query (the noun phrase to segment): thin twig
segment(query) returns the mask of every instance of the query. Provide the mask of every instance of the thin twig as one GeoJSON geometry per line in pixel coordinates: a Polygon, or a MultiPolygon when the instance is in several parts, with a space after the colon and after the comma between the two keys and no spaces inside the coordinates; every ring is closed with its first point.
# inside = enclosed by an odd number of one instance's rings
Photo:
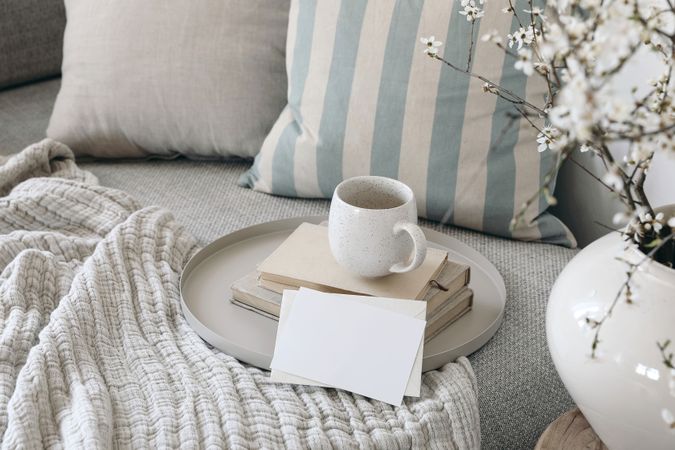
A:
{"type": "Polygon", "coordinates": [[[657,342],[657,346],[661,354],[662,359],[665,366],[671,369],[675,369],[675,357],[672,352],[667,354],[667,350],[671,343],[671,340],[667,340],[663,343],[657,342]]]}
{"type": "MultiPolygon", "coordinates": [[[[630,284],[634,275],[637,271],[639,267],[647,261],[652,259],[655,254],[669,242],[675,238],[675,233],[672,233],[661,240],[661,242],[646,254],[638,263],[630,264],[626,279],[619,289],[610,306],[601,319],[597,320],[586,318],[586,321],[595,331],[591,347],[591,357],[594,358],[597,356],[597,348],[600,342],[599,338],[601,329],[606,321],[612,314],[621,297],[624,292],[631,292],[630,284]]],[[[630,297],[626,300],[630,301],[630,297]]]]}
{"type": "Polygon", "coordinates": [[[551,204],[555,204],[555,199],[551,194],[551,189],[552,185],[555,181],[555,176],[562,165],[572,151],[572,147],[569,146],[558,152],[556,159],[549,170],[544,177],[544,184],[532,195],[524,202],[519,211],[512,220],[511,225],[512,230],[516,229],[520,223],[522,223],[526,214],[530,207],[534,202],[538,201],[542,194],[546,197],[547,203],[551,204]]]}
{"type": "Polygon", "coordinates": [[[614,232],[618,232],[621,231],[613,227],[611,227],[599,221],[595,220],[594,219],[593,223],[604,228],[609,231],[614,232]]]}
{"type": "Polygon", "coordinates": [[[474,46],[475,36],[474,38],[474,33],[475,25],[476,21],[475,20],[471,22],[471,36],[469,49],[468,54],[467,63],[467,67],[466,72],[470,72],[471,70],[472,56],[474,46]]]}
{"type": "Polygon", "coordinates": [[[547,115],[545,111],[539,107],[519,97],[518,95],[507,89],[502,87],[481,75],[476,74],[470,71],[461,68],[437,55],[433,55],[434,58],[439,60],[453,69],[469,76],[480,80],[494,88],[498,91],[511,97],[512,98],[501,97],[515,104],[520,104],[532,109],[543,115],[547,115]]]}
{"type": "Polygon", "coordinates": [[[622,198],[625,198],[625,195],[621,193],[617,193],[612,187],[608,185],[600,178],[596,175],[589,169],[572,157],[570,157],[569,160],[599,183],[611,192],[616,193],[622,198]]]}
{"type": "Polygon", "coordinates": [[[515,7],[513,4],[512,0],[508,0],[509,6],[512,13],[521,28],[523,27],[522,23],[518,15],[515,7]]]}

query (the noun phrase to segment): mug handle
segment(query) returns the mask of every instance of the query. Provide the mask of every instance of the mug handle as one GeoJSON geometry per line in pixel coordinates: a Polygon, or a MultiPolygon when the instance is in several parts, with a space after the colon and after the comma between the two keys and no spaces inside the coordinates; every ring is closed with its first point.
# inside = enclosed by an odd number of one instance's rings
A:
{"type": "Polygon", "coordinates": [[[412,261],[407,265],[400,263],[395,264],[388,270],[393,273],[403,273],[411,271],[419,267],[423,262],[426,256],[427,250],[427,242],[425,236],[420,227],[413,223],[401,221],[395,224],[393,230],[394,234],[398,235],[405,231],[412,238],[414,245],[412,261]]]}

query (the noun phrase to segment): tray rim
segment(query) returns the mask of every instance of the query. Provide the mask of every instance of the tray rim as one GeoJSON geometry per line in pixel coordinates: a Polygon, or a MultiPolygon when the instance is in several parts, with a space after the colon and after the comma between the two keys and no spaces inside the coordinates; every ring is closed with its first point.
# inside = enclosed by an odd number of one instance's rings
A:
{"type": "MultiPolygon", "coordinates": [[[[223,352],[244,362],[262,368],[266,366],[262,361],[268,359],[269,355],[243,347],[213,331],[199,320],[190,310],[185,299],[184,292],[185,282],[195,268],[210,257],[224,249],[223,244],[230,241],[234,241],[228,247],[262,235],[285,232],[305,222],[318,224],[327,220],[328,215],[308,215],[268,221],[248,226],[226,234],[207,244],[191,256],[181,273],[179,281],[179,289],[181,304],[181,309],[188,323],[199,336],[213,346],[217,348],[211,341],[224,341],[237,351],[223,352]],[[238,355],[255,355],[260,364],[240,359],[238,355]]],[[[462,348],[472,344],[476,347],[473,351],[477,351],[492,338],[500,326],[503,319],[507,299],[505,284],[503,278],[492,262],[480,252],[456,238],[424,226],[420,226],[428,240],[443,247],[450,247],[450,244],[445,244],[441,241],[452,241],[453,245],[462,247],[462,254],[471,259],[477,258],[482,261],[481,268],[491,280],[499,292],[501,307],[499,313],[492,322],[483,331],[472,338],[457,345],[453,348],[424,356],[424,361],[438,359],[451,352],[461,352],[462,348]]],[[[244,357],[248,360],[253,358],[244,357]]]]}

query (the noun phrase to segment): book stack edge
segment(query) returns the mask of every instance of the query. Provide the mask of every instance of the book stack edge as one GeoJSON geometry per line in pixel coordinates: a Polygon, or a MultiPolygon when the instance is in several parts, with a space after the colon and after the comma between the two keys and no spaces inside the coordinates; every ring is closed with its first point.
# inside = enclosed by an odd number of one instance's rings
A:
{"type": "Polygon", "coordinates": [[[468,286],[470,279],[469,266],[448,260],[446,252],[430,248],[424,264],[419,268],[411,272],[373,279],[366,279],[347,272],[336,263],[330,252],[326,227],[304,223],[258,267],[258,271],[247,274],[232,285],[232,303],[275,320],[279,318],[283,290],[304,287],[324,292],[422,300],[427,302],[427,324],[425,332],[426,343],[471,310],[473,302],[473,292],[468,286]]]}

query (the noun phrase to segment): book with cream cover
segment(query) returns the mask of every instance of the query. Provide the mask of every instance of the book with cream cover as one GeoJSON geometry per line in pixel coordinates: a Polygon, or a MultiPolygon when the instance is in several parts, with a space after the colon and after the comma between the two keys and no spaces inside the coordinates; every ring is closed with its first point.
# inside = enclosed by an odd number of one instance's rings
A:
{"type": "MultiPolygon", "coordinates": [[[[293,288],[304,287],[326,292],[367,295],[390,298],[423,299],[432,286],[429,281],[436,279],[447,262],[447,252],[429,247],[425,260],[421,266],[410,272],[377,278],[364,278],[354,274],[343,268],[336,262],[331,253],[328,240],[328,231],[327,227],[307,223],[303,223],[267,258],[257,267],[260,274],[260,283],[269,289],[269,283],[293,288]]],[[[465,278],[468,282],[468,269],[465,278]]]]}
{"type": "MultiPolygon", "coordinates": [[[[257,272],[252,272],[232,284],[231,288],[233,297],[236,302],[248,305],[270,314],[278,316],[280,309],[281,295],[285,289],[295,290],[299,287],[261,280],[257,272]]],[[[448,261],[428,290],[423,300],[427,302],[427,310],[430,314],[452,297],[460,290],[465,287],[469,280],[469,270],[468,266],[448,261]]]]}

